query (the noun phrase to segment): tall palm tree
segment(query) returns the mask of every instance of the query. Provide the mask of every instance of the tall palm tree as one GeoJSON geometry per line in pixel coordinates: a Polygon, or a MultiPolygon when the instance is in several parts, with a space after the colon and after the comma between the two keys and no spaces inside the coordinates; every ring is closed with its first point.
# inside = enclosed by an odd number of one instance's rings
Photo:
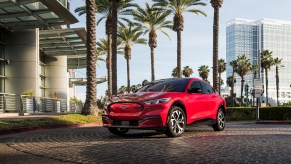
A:
{"type": "Polygon", "coordinates": [[[96,97],[97,93],[96,86],[96,24],[95,9],[96,11],[95,4],[95,0],[86,0],[86,25],[87,31],[86,35],[87,39],[86,38],[87,56],[87,73],[86,71],[87,77],[86,98],[84,106],[82,110],[82,114],[86,115],[95,114],[97,108],[96,97]]]}
{"type": "MultiPolygon", "coordinates": [[[[110,52],[109,52],[111,48],[108,43],[108,39],[110,39],[110,37],[105,38],[107,39],[103,38],[105,39],[101,39],[96,43],[97,45],[97,50],[98,56],[101,56],[106,55],[106,63],[108,84],[108,90],[110,90],[110,87],[112,83],[111,83],[109,79],[110,79],[112,75],[110,58],[110,52]]],[[[123,51],[120,49],[122,49],[121,45],[121,41],[119,38],[118,43],[118,54],[123,54],[123,51]]],[[[111,94],[109,96],[109,91],[107,91],[109,98],[111,94]]],[[[99,60],[98,58],[97,60],[99,60]]]]}
{"type": "Polygon", "coordinates": [[[179,76],[178,69],[176,66],[172,71],[172,72],[171,76],[175,78],[177,78],[179,76]]]}
{"type": "MultiPolygon", "coordinates": [[[[226,81],[228,86],[231,87],[231,91],[233,90],[234,86],[234,85],[236,82],[236,81],[233,76],[229,76],[228,78],[227,76],[227,81],[226,81]]],[[[233,93],[231,92],[231,97],[233,93]]]]}
{"type": "Polygon", "coordinates": [[[182,74],[186,77],[190,77],[193,73],[192,67],[191,69],[189,66],[185,66],[182,72],[182,74]]]}
{"type": "Polygon", "coordinates": [[[157,46],[157,31],[163,32],[166,36],[170,37],[169,36],[164,30],[165,29],[171,29],[173,26],[171,21],[167,21],[166,18],[170,13],[171,12],[163,12],[162,10],[158,10],[156,7],[150,6],[147,2],[146,4],[146,8],[144,9],[140,7],[139,6],[133,14],[134,18],[138,23],[138,25],[144,27],[144,34],[148,33],[149,37],[148,44],[151,50],[151,80],[154,81],[155,79],[154,55],[154,50],[157,46]]]}
{"type": "Polygon", "coordinates": [[[279,67],[284,67],[282,64],[282,59],[279,59],[278,57],[274,59],[274,63],[276,67],[276,77],[275,75],[276,79],[276,91],[277,101],[277,105],[280,106],[279,99],[279,67]]]}
{"type": "Polygon", "coordinates": [[[238,56],[236,60],[236,64],[237,68],[236,67],[236,72],[241,78],[241,107],[243,104],[243,88],[245,80],[244,79],[247,74],[251,71],[251,66],[250,59],[247,59],[246,55],[240,55],[242,56],[238,56]]]}
{"type": "Polygon", "coordinates": [[[253,76],[254,79],[257,78],[259,66],[258,64],[253,64],[252,66],[252,70],[254,74],[254,78],[253,76]]]}
{"type": "Polygon", "coordinates": [[[199,75],[204,81],[208,82],[208,78],[209,74],[210,71],[209,66],[205,65],[203,65],[199,67],[198,70],[199,75]]]}
{"type": "Polygon", "coordinates": [[[120,26],[118,28],[118,36],[122,41],[125,46],[124,47],[124,56],[126,60],[127,64],[127,88],[128,94],[130,91],[130,67],[131,51],[131,47],[135,44],[146,44],[146,39],[141,38],[141,35],[143,35],[143,33],[140,26],[135,26],[132,24],[130,24],[127,26],[121,23],[120,22],[120,26]]]}
{"type": "Polygon", "coordinates": [[[234,89],[234,85],[236,80],[234,75],[236,71],[237,67],[237,63],[236,60],[234,60],[229,63],[232,68],[232,81],[233,87],[231,88],[232,90],[231,91],[232,101],[232,105],[233,107],[235,102],[234,89]]]}
{"type": "MultiPolygon", "coordinates": [[[[112,3],[108,0],[95,0],[96,9],[96,13],[101,14],[101,18],[97,21],[97,26],[102,20],[106,19],[106,25],[105,23],[106,28],[107,42],[109,48],[107,50],[107,57],[108,61],[107,65],[108,73],[108,91],[109,97],[112,93],[112,73],[113,75],[112,68],[112,48],[113,44],[112,37],[114,28],[113,27],[112,7],[112,3]]],[[[132,2],[135,0],[123,0],[118,4],[117,9],[118,14],[120,19],[128,22],[129,21],[127,18],[123,17],[123,15],[127,15],[132,12],[132,7],[136,7],[138,5],[132,2]]],[[[75,9],[75,12],[81,15],[85,14],[86,10],[84,5],[83,7],[79,7],[75,9]]],[[[116,54],[118,54],[118,40],[116,40],[117,51],[116,54]]],[[[116,85],[116,91],[117,89],[117,83],[116,85]]]]}
{"type": "Polygon", "coordinates": [[[226,63],[224,59],[220,59],[218,62],[218,66],[219,78],[219,85],[218,89],[220,90],[218,90],[220,95],[221,92],[221,87],[222,85],[221,80],[222,82],[221,75],[224,71],[225,73],[226,67],[226,63]]]}
{"type": "Polygon", "coordinates": [[[184,29],[184,20],[183,13],[188,12],[198,14],[196,15],[201,14],[205,16],[207,14],[203,11],[192,7],[197,6],[206,6],[206,3],[205,3],[200,0],[152,0],[155,2],[154,6],[158,6],[166,10],[166,11],[170,11],[174,16],[173,21],[174,23],[173,30],[177,32],[177,61],[178,77],[181,77],[181,68],[182,48],[182,32],[184,29]]]}
{"type": "Polygon", "coordinates": [[[261,67],[264,69],[265,73],[266,90],[266,102],[267,106],[269,104],[268,99],[268,70],[270,70],[271,66],[275,65],[274,64],[274,60],[272,56],[272,52],[268,50],[265,50],[261,52],[261,67]]]}
{"type": "Polygon", "coordinates": [[[223,3],[223,0],[210,0],[211,4],[214,9],[214,13],[213,30],[213,85],[216,90],[220,88],[218,76],[219,71],[217,70],[219,69],[218,62],[218,51],[219,27],[219,10],[223,3]]]}

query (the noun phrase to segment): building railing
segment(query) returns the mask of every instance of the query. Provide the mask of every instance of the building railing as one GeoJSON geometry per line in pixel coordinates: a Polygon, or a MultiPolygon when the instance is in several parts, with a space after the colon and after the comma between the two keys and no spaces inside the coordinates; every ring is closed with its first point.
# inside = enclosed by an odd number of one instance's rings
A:
{"type": "Polygon", "coordinates": [[[68,100],[61,99],[57,99],[44,97],[40,97],[24,95],[20,95],[4,93],[0,93],[0,113],[19,113],[19,115],[23,115],[25,113],[80,113],[83,106],[83,104],[81,103],[77,103],[69,102],[69,107],[67,101],[68,100]]]}

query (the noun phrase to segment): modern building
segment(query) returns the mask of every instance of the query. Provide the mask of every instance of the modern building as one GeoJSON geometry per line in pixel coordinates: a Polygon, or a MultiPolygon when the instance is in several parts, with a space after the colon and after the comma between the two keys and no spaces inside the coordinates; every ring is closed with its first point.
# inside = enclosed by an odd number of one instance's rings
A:
{"type": "MultiPolygon", "coordinates": [[[[6,110],[17,108],[17,95],[21,95],[25,91],[30,90],[34,92],[34,96],[41,98],[54,98],[61,99],[68,104],[70,97],[75,96],[74,87],[78,85],[85,85],[86,79],[75,79],[73,69],[86,68],[86,32],[85,28],[67,28],[69,24],[73,24],[79,22],[67,8],[67,0],[0,0],[0,113],[6,110]],[[7,103],[10,98],[11,104],[7,103]]],[[[106,78],[98,79],[98,83],[104,82],[106,78]]]]}
{"type": "MultiPolygon", "coordinates": [[[[283,67],[280,68],[279,73],[280,77],[279,98],[280,103],[291,101],[291,78],[290,74],[291,70],[291,21],[276,20],[270,19],[253,20],[243,19],[235,19],[227,22],[226,37],[226,57],[227,67],[226,71],[227,77],[232,76],[232,68],[229,64],[232,60],[236,59],[240,55],[246,55],[250,60],[252,64],[258,64],[260,67],[260,53],[264,50],[269,50],[273,52],[273,57],[283,59],[282,62],[283,67]]],[[[271,105],[276,105],[276,88],[275,69],[274,65],[269,72],[269,85],[268,89],[269,95],[269,101],[271,105]]],[[[241,80],[239,76],[235,74],[236,82],[234,92],[240,95],[241,80]]],[[[252,71],[252,73],[246,76],[245,84],[248,84],[250,89],[254,88],[253,87],[253,80],[254,76],[252,71]]],[[[259,67],[260,76],[263,82],[265,83],[263,70],[259,67]]],[[[262,101],[265,101],[265,97],[263,96],[262,101]]]]}

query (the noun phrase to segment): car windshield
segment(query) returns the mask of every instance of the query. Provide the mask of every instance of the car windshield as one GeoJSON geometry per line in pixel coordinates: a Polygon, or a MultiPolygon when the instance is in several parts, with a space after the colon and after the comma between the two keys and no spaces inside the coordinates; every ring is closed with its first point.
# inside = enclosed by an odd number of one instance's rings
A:
{"type": "Polygon", "coordinates": [[[165,80],[155,81],[151,83],[150,84],[143,87],[139,90],[136,92],[184,92],[189,81],[189,79],[167,79],[169,80],[165,80]]]}

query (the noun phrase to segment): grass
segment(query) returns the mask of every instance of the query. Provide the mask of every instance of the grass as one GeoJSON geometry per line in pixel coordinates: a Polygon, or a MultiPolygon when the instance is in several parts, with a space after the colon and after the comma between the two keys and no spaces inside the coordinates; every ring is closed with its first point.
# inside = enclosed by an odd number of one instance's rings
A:
{"type": "Polygon", "coordinates": [[[79,114],[66,114],[68,115],[63,115],[50,117],[38,119],[33,119],[13,120],[0,120],[0,130],[11,129],[25,128],[42,127],[51,127],[61,125],[79,124],[94,123],[101,123],[101,117],[99,116],[86,116],[79,114]]]}

